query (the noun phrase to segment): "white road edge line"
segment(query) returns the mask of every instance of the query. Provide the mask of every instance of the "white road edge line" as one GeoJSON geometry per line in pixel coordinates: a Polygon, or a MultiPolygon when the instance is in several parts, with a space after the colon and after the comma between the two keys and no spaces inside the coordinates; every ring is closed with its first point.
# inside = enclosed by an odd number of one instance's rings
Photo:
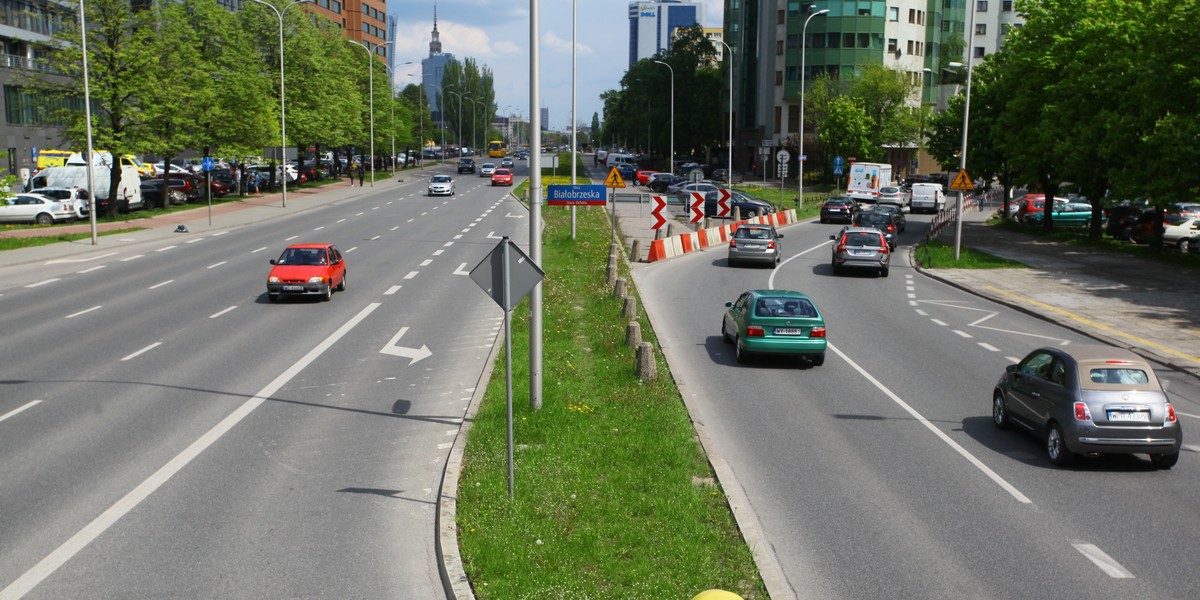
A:
{"type": "Polygon", "coordinates": [[[1032,504],[1031,500],[946,434],[931,423],[924,417],[840,350],[832,344],[827,344],[829,348],[914,418],[971,463],[984,474],[1021,503],[1032,504]]]}
{"type": "Polygon", "coordinates": [[[12,417],[28,409],[41,402],[41,400],[33,400],[24,405],[5,414],[0,416],[0,422],[12,417]]]}
{"type": "MultiPolygon", "coordinates": [[[[800,257],[808,253],[821,248],[829,246],[829,242],[823,242],[820,244],[787,258],[774,268],[768,278],[768,288],[774,289],[774,280],[775,276],[783,266],[792,260],[800,257]]],[[[491,237],[490,232],[488,237],[491,237]]]]}
{"type": "Polygon", "coordinates": [[[1104,552],[1100,548],[1093,544],[1081,542],[1072,542],[1072,546],[1108,575],[1113,578],[1135,578],[1135,575],[1130,572],[1104,552]]]}
{"type": "MultiPolygon", "coordinates": [[[[132,359],[161,345],[162,345],[162,342],[156,342],[121,359],[121,361],[128,361],[132,359]]],[[[3,597],[2,592],[0,592],[0,597],[3,597]]]]}
{"type": "Polygon", "coordinates": [[[97,305],[92,307],[66,316],[65,318],[70,319],[81,315],[86,314],[99,309],[103,306],[97,305]]]}
{"type": "Polygon", "coordinates": [[[0,599],[19,598],[25,595],[112,526],[229,431],[380,306],[380,303],[371,303],[274,380],[140,484],[43,559],[36,565],[0,591],[0,599]]]}
{"type": "Polygon", "coordinates": [[[1176,409],[1177,414],[1184,416],[1186,416],[1192,418],[1200,419],[1200,415],[1193,414],[1184,412],[1177,410],[1176,409]]]}

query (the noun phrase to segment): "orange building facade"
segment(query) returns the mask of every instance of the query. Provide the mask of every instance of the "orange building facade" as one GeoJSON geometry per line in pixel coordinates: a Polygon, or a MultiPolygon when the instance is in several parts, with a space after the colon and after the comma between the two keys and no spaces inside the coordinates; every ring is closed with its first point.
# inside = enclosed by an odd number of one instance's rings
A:
{"type": "Polygon", "coordinates": [[[386,0],[312,0],[301,5],[305,10],[324,17],[340,27],[345,38],[357,42],[366,44],[380,60],[386,64],[388,53],[391,49],[385,45],[387,32],[386,0]]]}

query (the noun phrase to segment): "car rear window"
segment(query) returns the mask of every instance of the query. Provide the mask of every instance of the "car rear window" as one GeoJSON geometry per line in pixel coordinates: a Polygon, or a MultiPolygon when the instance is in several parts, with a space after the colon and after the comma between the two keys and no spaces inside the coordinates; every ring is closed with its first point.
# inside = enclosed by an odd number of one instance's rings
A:
{"type": "Polygon", "coordinates": [[[853,232],[845,234],[842,243],[848,246],[855,246],[859,247],[868,246],[881,246],[880,234],[866,232],[853,232]]]}
{"type": "Polygon", "coordinates": [[[771,235],[769,230],[764,228],[740,228],[734,232],[734,238],[739,239],[770,239],[771,235]]]}
{"type": "Polygon", "coordinates": [[[791,297],[765,297],[759,299],[755,305],[755,315],[761,317],[801,317],[810,318],[818,316],[815,307],[808,299],[791,297]]]}
{"type": "Polygon", "coordinates": [[[889,222],[890,219],[888,215],[881,213],[876,213],[869,212],[865,213],[860,213],[859,219],[860,223],[877,224],[889,222]]]}
{"type": "Polygon", "coordinates": [[[1092,368],[1089,373],[1089,378],[1092,383],[1097,384],[1124,385],[1139,385],[1149,383],[1149,378],[1144,370],[1137,368],[1092,368]]]}

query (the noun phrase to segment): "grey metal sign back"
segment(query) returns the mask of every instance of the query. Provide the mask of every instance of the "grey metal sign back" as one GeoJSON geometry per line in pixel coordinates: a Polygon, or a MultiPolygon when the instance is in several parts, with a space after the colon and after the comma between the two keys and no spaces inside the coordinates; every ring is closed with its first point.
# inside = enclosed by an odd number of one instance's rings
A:
{"type": "Polygon", "coordinates": [[[544,273],[522,250],[507,237],[504,237],[487,257],[470,271],[470,276],[504,311],[510,311],[543,280],[544,273]],[[508,271],[508,298],[504,294],[504,270],[508,271]]]}

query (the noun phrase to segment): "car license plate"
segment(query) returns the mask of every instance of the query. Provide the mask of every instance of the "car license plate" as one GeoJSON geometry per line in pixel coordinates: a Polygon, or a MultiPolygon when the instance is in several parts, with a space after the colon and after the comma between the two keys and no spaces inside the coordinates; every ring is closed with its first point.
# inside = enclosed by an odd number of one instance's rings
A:
{"type": "Polygon", "coordinates": [[[1149,413],[1140,411],[1138,412],[1130,412],[1108,411],[1108,420],[1111,421],[1149,422],[1149,413]]]}
{"type": "Polygon", "coordinates": [[[804,335],[803,329],[797,328],[775,328],[774,332],[776,336],[777,335],[792,336],[804,335]]]}
{"type": "Polygon", "coordinates": [[[868,256],[872,254],[872,252],[868,250],[849,250],[850,255],[859,256],[868,256]]]}
{"type": "Polygon", "coordinates": [[[283,291],[304,291],[304,285],[283,285],[283,291]]]}

